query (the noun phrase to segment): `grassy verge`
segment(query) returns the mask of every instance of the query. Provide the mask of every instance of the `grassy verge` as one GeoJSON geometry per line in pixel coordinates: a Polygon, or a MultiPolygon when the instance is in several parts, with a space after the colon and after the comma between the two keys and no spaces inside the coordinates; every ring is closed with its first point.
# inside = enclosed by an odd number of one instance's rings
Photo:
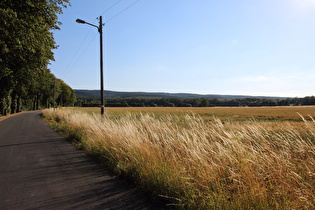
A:
{"type": "Polygon", "coordinates": [[[89,153],[98,156],[106,161],[116,173],[126,175],[134,180],[143,188],[156,195],[164,196],[172,199],[173,204],[179,208],[216,209],[315,209],[315,123],[306,121],[302,123],[286,122],[258,122],[253,120],[245,122],[234,122],[228,121],[224,123],[218,119],[214,118],[210,121],[206,121],[197,115],[191,113],[183,115],[167,114],[156,116],[152,114],[130,113],[119,114],[107,113],[104,118],[92,113],[64,109],[55,111],[46,109],[43,113],[46,119],[57,130],[69,137],[79,141],[79,145],[89,153]]]}

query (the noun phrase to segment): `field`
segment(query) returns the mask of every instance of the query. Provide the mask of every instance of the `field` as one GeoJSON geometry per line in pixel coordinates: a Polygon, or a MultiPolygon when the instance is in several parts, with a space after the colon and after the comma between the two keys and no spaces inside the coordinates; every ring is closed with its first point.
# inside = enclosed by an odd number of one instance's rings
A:
{"type": "MultiPolygon", "coordinates": [[[[168,107],[163,108],[159,107],[126,107],[116,108],[108,107],[110,108],[105,108],[108,113],[120,114],[128,112],[133,113],[152,113],[156,115],[173,114],[180,115],[184,115],[188,113],[192,113],[196,114],[200,116],[205,120],[211,120],[215,117],[220,119],[222,121],[230,120],[231,121],[246,121],[251,119],[267,121],[292,121],[301,122],[302,120],[300,116],[301,115],[306,119],[310,119],[309,116],[315,118],[315,106],[284,106],[282,107],[220,107],[198,108],[192,108],[186,107],[182,108],[168,107]]],[[[100,111],[100,108],[80,108],[77,110],[83,110],[89,112],[94,112],[96,113],[100,111]]]]}
{"type": "Polygon", "coordinates": [[[193,209],[315,209],[315,125],[314,121],[315,107],[218,108],[106,108],[105,117],[100,117],[99,108],[71,108],[56,110],[44,110],[44,116],[51,126],[68,137],[75,140],[76,144],[91,154],[98,157],[116,173],[132,179],[143,189],[155,196],[166,198],[175,208],[193,209]]]}

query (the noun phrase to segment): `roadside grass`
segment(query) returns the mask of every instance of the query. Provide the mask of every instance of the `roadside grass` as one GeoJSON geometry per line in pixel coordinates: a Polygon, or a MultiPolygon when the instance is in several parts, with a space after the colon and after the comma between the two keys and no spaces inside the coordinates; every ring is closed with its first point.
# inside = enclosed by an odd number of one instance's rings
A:
{"type": "Polygon", "coordinates": [[[99,156],[118,174],[130,177],[145,190],[156,196],[161,196],[169,199],[175,207],[187,209],[315,209],[315,122],[300,119],[300,122],[280,121],[258,121],[253,118],[246,121],[234,121],[227,118],[223,121],[215,116],[211,119],[205,118],[195,112],[184,113],[177,111],[160,113],[132,111],[123,112],[121,108],[108,110],[103,118],[92,112],[80,111],[73,109],[49,110],[43,110],[44,117],[55,129],[68,137],[76,140],[78,145],[90,154],[99,156]]]}

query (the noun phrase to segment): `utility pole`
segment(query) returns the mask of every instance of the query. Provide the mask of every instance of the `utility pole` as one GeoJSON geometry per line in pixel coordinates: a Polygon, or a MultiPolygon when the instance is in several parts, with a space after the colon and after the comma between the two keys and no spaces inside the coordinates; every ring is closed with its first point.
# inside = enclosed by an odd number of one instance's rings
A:
{"type": "Polygon", "coordinates": [[[103,117],[104,113],[104,90],[103,73],[103,37],[102,39],[103,29],[102,16],[100,16],[99,19],[99,26],[97,26],[93,24],[87,22],[83,20],[79,19],[76,20],[77,23],[86,24],[90,25],[97,28],[100,35],[100,75],[101,93],[101,114],[103,117]]]}
{"type": "Polygon", "coordinates": [[[102,28],[103,25],[102,20],[102,16],[100,16],[100,20],[98,29],[100,34],[100,75],[101,91],[101,115],[104,115],[104,90],[103,73],[103,40],[102,36],[103,32],[102,28]]]}
{"type": "Polygon", "coordinates": [[[54,91],[53,96],[54,94],[53,99],[54,97],[53,102],[54,110],[56,110],[56,80],[55,78],[54,85],[54,91]]]}

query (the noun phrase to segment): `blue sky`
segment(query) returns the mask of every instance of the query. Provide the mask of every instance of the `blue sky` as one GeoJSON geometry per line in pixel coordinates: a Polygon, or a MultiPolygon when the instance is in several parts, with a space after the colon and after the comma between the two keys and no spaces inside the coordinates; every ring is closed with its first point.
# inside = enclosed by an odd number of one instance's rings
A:
{"type": "Polygon", "coordinates": [[[97,17],[103,15],[104,29],[104,58],[105,90],[128,91],[216,94],[299,97],[315,95],[315,0],[170,0],[72,0],[72,6],[65,9],[59,19],[63,24],[60,31],[54,31],[55,40],[59,47],[55,52],[55,61],[49,67],[55,76],[62,79],[74,89],[100,89],[99,50],[99,35],[96,28],[74,22],[78,18],[98,25],[97,17]]]}

